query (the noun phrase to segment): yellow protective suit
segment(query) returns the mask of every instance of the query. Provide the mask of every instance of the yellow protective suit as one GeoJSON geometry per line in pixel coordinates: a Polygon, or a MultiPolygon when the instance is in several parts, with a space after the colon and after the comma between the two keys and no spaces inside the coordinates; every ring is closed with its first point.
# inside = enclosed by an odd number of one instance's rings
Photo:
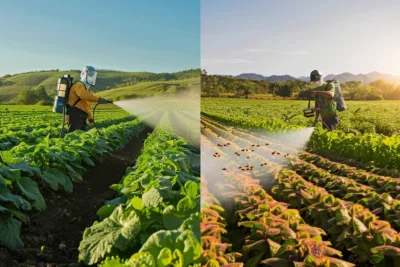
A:
{"type": "Polygon", "coordinates": [[[83,111],[88,114],[88,120],[92,119],[91,109],[90,102],[98,102],[99,98],[86,89],[85,85],[81,82],[78,82],[74,83],[70,90],[69,99],[68,105],[72,106],[80,97],[82,99],[74,106],[77,108],[83,111]]]}

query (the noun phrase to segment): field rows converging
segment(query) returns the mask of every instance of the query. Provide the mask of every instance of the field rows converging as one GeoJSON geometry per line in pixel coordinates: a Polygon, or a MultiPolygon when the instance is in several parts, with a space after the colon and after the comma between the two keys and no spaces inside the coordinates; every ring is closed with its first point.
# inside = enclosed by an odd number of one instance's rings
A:
{"type": "Polygon", "coordinates": [[[73,182],[82,182],[82,176],[88,167],[95,165],[94,160],[99,160],[106,155],[120,148],[132,138],[138,136],[144,128],[141,118],[130,122],[122,123],[102,129],[102,134],[100,135],[93,131],[87,133],[79,132],[68,134],[64,139],[56,138],[46,138],[34,145],[29,145],[25,143],[21,143],[10,150],[1,152],[0,176],[1,180],[1,207],[2,213],[1,222],[8,227],[2,228],[3,234],[0,238],[0,243],[12,249],[23,248],[23,243],[19,236],[21,223],[29,223],[29,217],[26,213],[34,210],[43,212],[46,208],[45,198],[41,192],[45,186],[55,191],[61,190],[68,192],[73,192],[73,182]]]}
{"type": "MultiPolygon", "coordinates": [[[[400,165],[400,137],[394,131],[387,134],[382,133],[341,130],[332,132],[328,132],[321,127],[317,127],[313,131],[308,143],[308,150],[329,157],[340,157],[345,159],[363,163],[370,170],[376,169],[377,173],[396,177],[400,177],[400,173],[398,169],[400,165]]],[[[243,107],[232,106],[234,99],[224,102],[218,99],[202,99],[202,113],[208,117],[227,124],[247,128],[268,130],[269,131],[279,133],[312,126],[311,119],[306,123],[291,123],[292,119],[300,117],[301,110],[299,101],[295,104],[286,106],[281,103],[262,102],[252,101],[248,103],[243,103],[243,107]],[[276,105],[280,109],[278,113],[289,112],[294,108],[298,109],[299,113],[289,114],[282,114],[278,117],[274,117],[275,112],[270,108],[276,105]],[[269,110],[271,113],[264,113],[269,110]],[[225,104],[231,102],[230,105],[225,104]]],[[[385,120],[375,124],[386,123],[385,120]]]]}
{"type": "MultiPolygon", "coordinates": [[[[258,258],[249,259],[247,239],[242,237],[237,242],[237,235],[243,235],[244,227],[250,227],[253,238],[265,230],[269,235],[263,235],[263,243],[270,238],[280,246],[284,245],[286,238],[282,238],[282,231],[271,230],[265,224],[271,221],[263,219],[261,225],[253,222],[262,216],[261,208],[257,209],[258,217],[249,210],[237,211],[242,209],[245,201],[236,202],[237,198],[250,197],[249,192],[237,194],[229,200],[224,192],[245,181],[250,184],[257,183],[271,196],[294,212],[298,212],[304,222],[322,229],[320,240],[329,241],[333,248],[343,252],[335,255],[348,263],[335,263],[337,259],[323,259],[324,255],[309,251],[299,257],[290,257],[292,262],[301,261],[307,262],[308,266],[353,266],[352,263],[362,266],[396,266],[398,260],[393,251],[400,251],[399,212],[398,179],[379,175],[338,163],[304,151],[304,146],[292,139],[293,134],[283,138],[279,135],[235,127],[204,114],[201,119],[202,165],[207,166],[201,176],[213,185],[207,189],[221,203],[222,211],[227,211],[213,218],[223,217],[222,221],[228,225],[225,232],[221,233],[221,240],[227,239],[232,242],[231,251],[226,252],[237,257],[228,257],[231,261],[243,262],[245,266],[255,266],[262,263],[270,266],[287,261],[287,254],[278,255],[273,253],[268,254],[266,249],[254,253],[258,258]],[[252,221],[249,225],[237,223],[238,218],[252,221]],[[330,261],[332,265],[322,265],[324,261],[330,261]],[[278,241],[273,239],[279,237],[278,241]]],[[[319,251],[328,251],[320,244],[314,246],[319,251]]],[[[270,249],[276,245],[256,243],[270,249]]],[[[215,260],[222,264],[217,254],[209,261],[215,260]]],[[[307,251],[294,244],[291,244],[302,252],[307,251]]],[[[259,198],[254,199],[249,203],[257,203],[259,198]]],[[[209,250],[203,245],[203,253],[209,250]]]]}
{"type": "Polygon", "coordinates": [[[98,211],[101,221],[86,229],[79,247],[79,257],[81,261],[89,265],[96,264],[100,266],[192,266],[200,261],[200,179],[193,174],[191,157],[193,153],[189,150],[188,143],[171,131],[172,127],[168,112],[161,116],[160,121],[152,133],[146,139],[142,152],[134,166],[128,168],[120,183],[112,186],[119,196],[115,199],[107,201],[98,211]],[[119,257],[123,255],[129,255],[128,259],[119,257]],[[111,259],[109,255],[116,255],[111,259]],[[110,240],[109,235],[114,235],[110,240]]]}
{"type": "MultiPolygon", "coordinates": [[[[41,141],[44,137],[48,136],[51,138],[60,136],[62,121],[62,116],[59,114],[42,111],[40,109],[29,112],[17,112],[14,110],[11,112],[0,110],[1,119],[0,122],[0,151],[8,150],[21,143],[25,143],[33,145],[41,141]]],[[[122,110],[114,110],[110,112],[106,110],[100,110],[96,112],[96,125],[101,128],[120,123],[136,119],[128,113],[122,110]]]]}
{"type": "Polygon", "coordinates": [[[165,101],[157,108],[148,110],[136,117],[120,109],[100,109],[96,116],[96,129],[68,133],[62,138],[58,137],[61,127],[60,116],[50,112],[48,108],[37,107],[37,112],[26,112],[26,108],[20,107],[21,112],[1,118],[4,139],[0,139],[0,206],[0,244],[9,251],[0,250],[0,255],[10,264],[16,261],[22,264],[37,264],[45,262],[63,266],[78,262],[88,265],[107,266],[199,266],[201,253],[200,236],[200,205],[199,148],[184,137],[196,138],[193,121],[182,110],[190,111],[191,105],[182,100],[165,101]],[[7,124],[19,120],[19,124],[7,124]],[[184,124],[192,123],[188,128],[184,124]],[[29,120],[36,123],[29,124],[29,120]],[[11,132],[18,133],[11,136],[11,132]]]}

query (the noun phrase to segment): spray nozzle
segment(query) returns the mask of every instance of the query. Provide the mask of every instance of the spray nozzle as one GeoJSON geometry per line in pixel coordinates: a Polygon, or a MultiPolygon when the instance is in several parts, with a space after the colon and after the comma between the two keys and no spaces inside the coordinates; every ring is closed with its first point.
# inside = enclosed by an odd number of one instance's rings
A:
{"type": "Polygon", "coordinates": [[[305,108],[307,109],[303,109],[304,116],[307,117],[314,117],[314,115],[315,109],[313,108],[305,108]]]}

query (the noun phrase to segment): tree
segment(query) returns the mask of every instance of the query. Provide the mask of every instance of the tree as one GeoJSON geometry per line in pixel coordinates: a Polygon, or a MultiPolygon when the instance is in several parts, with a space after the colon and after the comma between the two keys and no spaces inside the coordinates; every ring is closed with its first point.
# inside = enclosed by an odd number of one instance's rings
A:
{"type": "Polygon", "coordinates": [[[44,87],[40,85],[40,87],[34,89],[30,89],[26,88],[20,91],[17,97],[17,104],[30,105],[39,103],[43,105],[49,105],[53,102],[51,98],[47,93],[44,87]]]}
{"type": "Polygon", "coordinates": [[[282,84],[279,88],[278,95],[284,97],[288,97],[292,96],[293,93],[295,88],[291,85],[293,84],[287,83],[282,83],[282,84]]]}
{"type": "Polygon", "coordinates": [[[251,95],[251,94],[248,88],[243,88],[242,86],[242,88],[244,91],[245,98],[248,99],[248,96],[251,95]]]}
{"type": "Polygon", "coordinates": [[[274,94],[272,95],[274,96],[278,93],[279,89],[279,84],[276,82],[271,82],[270,87],[270,93],[274,94]]]}
{"type": "Polygon", "coordinates": [[[26,88],[20,91],[17,97],[17,103],[20,104],[27,105],[36,103],[36,97],[34,91],[30,89],[26,88]]]}

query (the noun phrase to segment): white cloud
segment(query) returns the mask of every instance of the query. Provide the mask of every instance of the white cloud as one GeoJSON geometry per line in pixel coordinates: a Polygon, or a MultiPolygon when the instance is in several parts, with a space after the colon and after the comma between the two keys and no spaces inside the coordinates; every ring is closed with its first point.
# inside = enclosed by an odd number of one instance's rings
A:
{"type": "Polygon", "coordinates": [[[223,58],[219,59],[211,58],[202,58],[201,61],[202,64],[210,65],[227,64],[242,64],[242,63],[246,64],[253,63],[253,61],[245,60],[246,59],[230,58],[223,58]]]}
{"type": "Polygon", "coordinates": [[[309,55],[310,53],[306,51],[286,51],[281,53],[284,53],[282,54],[291,55],[309,55]]]}

